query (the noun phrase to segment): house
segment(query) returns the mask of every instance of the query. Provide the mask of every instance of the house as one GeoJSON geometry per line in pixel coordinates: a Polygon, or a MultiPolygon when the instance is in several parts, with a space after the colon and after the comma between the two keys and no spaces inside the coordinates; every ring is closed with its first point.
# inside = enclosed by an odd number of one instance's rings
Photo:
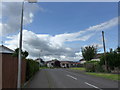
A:
{"type": "Polygon", "coordinates": [[[80,64],[83,64],[87,61],[85,59],[80,59],[80,64]]]}
{"type": "Polygon", "coordinates": [[[53,60],[49,61],[46,62],[47,67],[51,68],[55,66],[54,65],[55,61],[53,60]]]}
{"type": "Polygon", "coordinates": [[[90,60],[93,61],[100,61],[100,59],[103,54],[104,53],[100,53],[98,54],[92,59],[90,60]]]}
{"type": "Polygon", "coordinates": [[[66,68],[73,67],[77,67],[81,66],[79,62],[69,61],[61,61],[60,65],[61,63],[61,67],[66,68]]]}
{"type": "MultiPolygon", "coordinates": [[[[93,61],[100,61],[100,57],[104,54],[102,53],[97,54],[93,59],[90,60],[93,61]]],[[[87,61],[85,59],[81,59],[80,62],[82,64],[83,64],[87,61]]]]}
{"type": "Polygon", "coordinates": [[[61,65],[62,68],[69,68],[71,65],[71,63],[67,61],[61,61],[60,65],[61,65]]]}
{"type": "Polygon", "coordinates": [[[0,53],[14,53],[14,51],[3,45],[1,45],[0,48],[0,53]]]}
{"type": "MultiPolygon", "coordinates": [[[[14,51],[3,45],[1,45],[0,48],[0,89],[5,88],[17,88],[17,80],[18,68],[17,70],[18,64],[18,58],[11,55],[15,52],[14,51]]],[[[21,65],[21,74],[22,72],[21,79],[21,84],[24,84],[25,83],[26,69],[26,60],[22,60],[21,63],[22,67],[21,65]]]]}
{"type": "Polygon", "coordinates": [[[3,60],[2,61],[3,55],[4,54],[5,55],[6,54],[10,54],[14,53],[14,51],[10,49],[3,45],[0,45],[0,88],[1,90],[3,86],[2,79],[2,73],[3,75],[2,70],[3,64],[2,66],[3,60]]]}
{"type": "Polygon", "coordinates": [[[45,65],[45,61],[44,63],[43,59],[39,58],[35,60],[35,61],[39,63],[40,66],[44,66],[45,65]]]}

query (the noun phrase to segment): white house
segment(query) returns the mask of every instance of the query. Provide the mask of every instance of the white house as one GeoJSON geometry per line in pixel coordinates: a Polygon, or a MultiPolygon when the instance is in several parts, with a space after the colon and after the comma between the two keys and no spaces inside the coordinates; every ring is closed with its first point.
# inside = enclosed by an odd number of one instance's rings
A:
{"type": "Polygon", "coordinates": [[[86,61],[83,59],[81,59],[80,62],[80,64],[84,64],[86,61]]]}
{"type": "Polygon", "coordinates": [[[61,61],[60,66],[64,68],[69,67],[72,65],[67,61],[61,61]]]}
{"type": "Polygon", "coordinates": [[[55,66],[54,65],[55,61],[51,60],[53,61],[47,61],[46,63],[47,67],[51,68],[55,66]]]}

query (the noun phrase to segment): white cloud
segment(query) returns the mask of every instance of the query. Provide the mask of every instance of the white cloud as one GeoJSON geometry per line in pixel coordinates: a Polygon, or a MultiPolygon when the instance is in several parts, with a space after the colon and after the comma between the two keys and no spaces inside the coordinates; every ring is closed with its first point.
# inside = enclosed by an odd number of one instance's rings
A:
{"type": "MultiPolygon", "coordinates": [[[[40,54],[43,59],[47,60],[56,59],[54,58],[61,60],[80,60],[82,58],[81,53],[82,52],[75,52],[75,50],[69,47],[65,47],[65,42],[80,41],[85,41],[87,40],[95,34],[93,33],[88,33],[92,31],[107,30],[109,28],[114,26],[118,24],[116,23],[117,19],[115,18],[114,18],[110,20],[101,24],[93,26],[89,28],[78,32],[72,33],[68,33],[60,34],[53,36],[52,36],[48,34],[35,34],[34,32],[26,30],[23,30],[23,50],[27,50],[30,54],[29,57],[35,58],[36,56],[36,59],[39,55],[40,54]],[[41,51],[42,49],[42,53],[41,51]]],[[[19,46],[18,45],[19,37],[18,39],[19,33],[18,35],[14,35],[10,37],[6,37],[10,39],[10,40],[5,42],[8,46],[9,47],[13,49],[14,49],[19,46]]],[[[92,45],[98,45],[98,48],[101,48],[102,46],[102,44],[93,43],[92,45]]]]}
{"type": "MultiPolygon", "coordinates": [[[[75,52],[75,50],[69,47],[65,47],[65,42],[82,41],[86,41],[90,39],[95,33],[93,32],[97,32],[102,30],[106,30],[118,24],[118,19],[117,17],[110,20],[100,24],[93,26],[90,27],[84,30],[78,31],[80,32],[69,33],[57,34],[59,35],[52,36],[48,34],[37,34],[31,31],[25,30],[23,30],[23,50],[26,50],[30,53],[29,58],[34,58],[34,59],[40,56],[45,60],[57,59],[62,60],[70,60],[68,61],[75,60],[80,60],[81,58],[81,52],[75,52]]],[[[3,18],[3,22],[1,23],[0,24],[0,33],[4,34],[3,35],[9,34],[11,33],[12,34],[20,29],[20,22],[21,8],[21,4],[19,3],[3,3],[2,6],[2,10],[3,16],[1,17],[0,18],[3,18]]],[[[41,11],[44,11],[44,9],[40,7],[36,4],[25,4],[24,19],[24,25],[25,25],[29,24],[33,22],[34,14],[38,9],[41,11]]],[[[6,40],[5,43],[9,48],[14,49],[18,47],[19,35],[18,33],[17,35],[7,36],[7,39],[10,39],[8,40],[6,40]]],[[[97,44],[99,48],[103,46],[101,44],[97,44]]],[[[96,45],[96,43],[93,44],[96,45]]]]}
{"type": "Polygon", "coordinates": [[[118,23],[118,17],[116,17],[110,20],[105,22],[98,25],[93,26],[88,28],[87,31],[93,31],[104,30],[117,25],[118,23]]]}
{"type": "MultiPolygon", "coordinates": [[[[1,15],[0,17],[2,20],[2,22],[0,22],[0,33],[2,33],[2,36],[15,33],[17,31],[20,29],[21,14],[22,10],[22,3],[16,2],[5,2],[1,4],[3,5],[2,6],[1,5],[2,9],[0,9],[2,13],[2,17],[1,15]]],[[[38,10],[44,11],[43,10],[43,8],[38,6],[39,5],[35,4],[25,3],[24,8],[24,15],[23,19],[24,25],[25,25],[29,24],[33,22],[34,13],[38,10]]]]}
{"type": "MultiPolygon", "coordinates": [[[[46,34],[46,35],[44,34],[43,36],[42,34],[36,34],[32,32],[27,30],[23,30],[23,50],[27,50],[28,52],[30,52],[29,54],[31,55],[29,57],[36,57],[37,58],[39,56],[40,53],[40,56],[45,56],[42,58],[47,59],[47,60],[51,58],[55,58],[56,57],[56,58],[59,58],[60,60],[63,60],[63,57],[75,57],[75,55],[74,55],[74,50],[72,48],[69,48],[69,47],[64,47],[64,43],[61,43],[61,45],[58,44],[57,40],[59,40],[59,39],[53,39],[53,38],[55,38],[55,36],[51,36],[46,34]],[[52,38],[53,40],[51,40],[52,38]],[[50,57],[50,58],[47,57],[50,57]],[[33,36],[31,37],[31,36],[33,36]]],[[[11,36],[7,37],[9,39],[11,40],[5,41],[6,44],[7,44],[8,47],[12,49],[14,49],[18,47],[18,43],[20,43],[18,42],[19,41],[19,34],[10,37],[11,36]]],[[[65,59],[66,60],[66,59],[65,59]]]]}

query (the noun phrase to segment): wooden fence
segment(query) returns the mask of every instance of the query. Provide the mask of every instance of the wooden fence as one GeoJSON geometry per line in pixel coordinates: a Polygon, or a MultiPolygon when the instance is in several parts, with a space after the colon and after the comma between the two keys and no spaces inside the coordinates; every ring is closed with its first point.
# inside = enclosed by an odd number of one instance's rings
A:
{"type": "MultiPolygon", "coordinates": [[[[5,53],[3,54],[2,55],[2,88],[17,88],[17,80],[18,66],[18,61],[17,57],[13,57],[11,54],[5,53]]],[[[21,78],[21,82],[23,85],[25,81],[26,71],[26,61],[24,60],[22,60],[22,71],[21,78]]]]}

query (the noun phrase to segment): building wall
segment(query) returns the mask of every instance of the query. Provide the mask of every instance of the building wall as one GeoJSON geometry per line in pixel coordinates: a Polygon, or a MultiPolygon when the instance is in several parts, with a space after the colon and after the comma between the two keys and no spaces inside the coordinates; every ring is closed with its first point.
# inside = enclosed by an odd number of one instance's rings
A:
{"type": "Polygon", "coordinates": [[[2,89],[2,55],[0,53],[0,90],[2,89]]]}
{"type": "MultiPolygon", "coordinates": [[[[17,88],[17,80],[18,66],[18,61],[17,57],[13,57],[11,54],[2,54],[2,88],[17,88]]],[[[24,60],[22,60],[22,73],[21,78],[21,82],[23,85],[25,81],[26,69],[26,61],[24,60]]]]}

